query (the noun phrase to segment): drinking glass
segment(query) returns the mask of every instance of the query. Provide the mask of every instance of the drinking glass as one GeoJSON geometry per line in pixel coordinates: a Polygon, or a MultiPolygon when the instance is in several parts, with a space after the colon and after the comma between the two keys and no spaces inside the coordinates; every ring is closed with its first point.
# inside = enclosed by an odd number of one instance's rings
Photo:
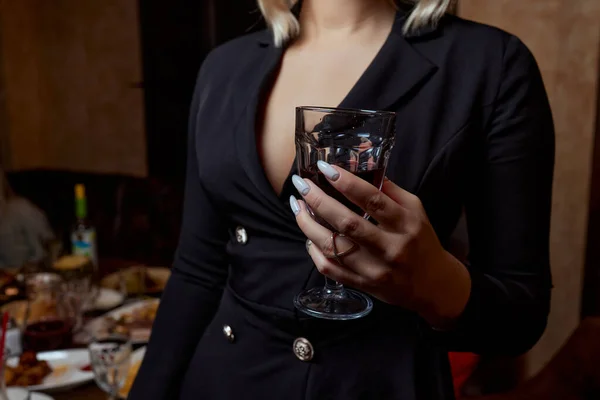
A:
{"type": "Polygon", "coordinates": [[[109,400],[115,400],[119,398],[119,392],[125,382],[129,370],[132,351],[132,346],[128,336],[122,335],[113,335],[93,342],[88,346],[90,357],[91,365],[97,385],[105,392],[109,394],[109,400]]]}
{"type": "Polygon", "coordinates": [[[94,286],[94,267],[91,258],[79,255],[68,255],[58,258],[52,265],[52,271],[62,277],[65,295],[70,303],[73,310],[75,319],[73,329],[76,333],[82,326],[83,318],[83,314],[85,310],[93,309],[98,291],[94,286]]]}
{"type": "MultiPolygon", "coordinates": [[[[297,107],[296,112],[296,123],[295,138],[297,167],[301,177],[309,179],[327,194],[365,218],[370,218],[361,208],[351,202],[342,194],[333,187],[317,167],[317,161],[323,161],[344,169],[365,180],[379,189],[381,189],[390,152],[394,144],[395,132],[395,113],[391,112],[318,107],[297,107]]],[[[297,309],[313,317],[335,320],[348,320],[364,317],[372,310],[373,304],[371,299],[363,293],[345,288],[337,282],[325,277],[325,286],[306,290],[295,297],[294,302],[297,309]]],[[[334,232],[335,230],[325,221],[309,209],[315,220],[334,232]]]]}
{"type": "Polygon", "coordinates": [[[59,275],[52,273],[36,273],[27,276],[25,283],[28,300],[23,323],[23,347],[27,350],[38,352],[55,350],[70,347],[72,340],[72,332],[77,319],[70,294],[66,291],[63,280],[59,275]]]}

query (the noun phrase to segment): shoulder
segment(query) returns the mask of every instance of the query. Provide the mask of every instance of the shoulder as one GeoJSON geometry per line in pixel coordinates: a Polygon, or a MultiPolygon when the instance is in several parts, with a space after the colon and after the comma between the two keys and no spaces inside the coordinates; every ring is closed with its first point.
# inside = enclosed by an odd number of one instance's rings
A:
{"type": "Polygon", "coordinates": [[[8,201],[6,206],[7,212],[13,215],[18,218],[27,219],[44,219],[45,217],[43,212],[35,205],[32,202],[25,198],[17,196],[12,198],[8,201]]]}
{"type": "Polygon", "coordinates": [[[504,66],[516,58],[535,64],[535,57],[525,43],[517,36],[497,27],[464,19],[456,16],[448,15],[442,22],[441,29],[443,37],[455,56],[471,63],[477,62],[487,66],[504,66]]]}
{"type": "Polygon", "coordinates": [[[229,41],[213,49],[206,57],[200,71],[200,78],[208,76],[212,77],[221,75],[226,76],[248,60],[252,56],[258,54],[262,43],[268,40],[269,34],[266,30],[256,32],[242,36],[229,41]]]}
{"type": "Polygon", "coordinates": [[[497,27],[465,19],[451,15],[447,15],[442,22],[442,31],[444,36],[448,36],[452,40],[459,41],[467,45],[473,50],[480,50],[488,49],[493,51],[504,50],[511,45],[519,47],[521,51],[528,51],[527,46],[515,35],[497,27]]]}
{"type": "Polygon", "coordinates": [[[449,15],[442,19],[436,32],[430,36],[423,36],[409,39],[415,48],[435,65],[442,73],[438,75],[447,89],[451,88],[459,93],[467,93],[482,105],[492,103],[504,82],[517,79],[525,84],[529,80],[539,81],[540,77],[539,68],[532,52],[520,38],[502,29],[449,15]]]}
{"type": "Polygon", "coordinates": [[[13,213],[18,214],[22,214],[29,213],[37,211],[37,207],[27,199],[19,196],[14,197],[10,198],[6,205],[8,210],[13,213]]]}

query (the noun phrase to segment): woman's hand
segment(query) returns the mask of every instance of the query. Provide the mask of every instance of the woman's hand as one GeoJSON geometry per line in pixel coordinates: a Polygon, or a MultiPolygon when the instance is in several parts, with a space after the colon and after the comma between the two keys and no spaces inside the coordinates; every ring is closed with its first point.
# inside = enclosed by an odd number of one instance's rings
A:
{"type": "Polygon", "coordinates": [[[290,203],[298,224],[309,240],[309,253],[319,271],[332,279],[370,294],[384,302],[416,311],[432,325],[440,327],[448,325],[462,313],[470,293],[470,277],[465,267],[442,247],[430,223],[419,199],[386,179],[381,191],[367,182],[342,169],[320,161],[318,167],[335,189],[377,221],[378,225],[371,223],[326,194],[310,181],[294,176],[292,181],[312,211],[334,228],[341,236],[334,237],[331,230],[316,222],[307,211],[306,206],[292,197],[290,203]],[[336,260],[335,253],[339,254],[349,252],[336,260]]]}

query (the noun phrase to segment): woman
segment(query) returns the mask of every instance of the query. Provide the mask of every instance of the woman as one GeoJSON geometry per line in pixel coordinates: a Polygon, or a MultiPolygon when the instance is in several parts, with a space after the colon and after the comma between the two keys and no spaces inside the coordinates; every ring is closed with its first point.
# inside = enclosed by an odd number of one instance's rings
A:
{"type": "Polygon", "coordinates": [[[385,0],[305,0],[290,12],[284,0],[258,1],[271,29],[232,41],[210,53],[200,72],[191,113],[187,186],[183,228],[172,276],[164,294],[149,347],[130,398],[134,400],[161,399],[446,399],[452,397],[447,351],[516,354],[529,350],[545,329],[551,287],[548,254],[548,240],[554,139],[552,119],[541,77],[533,56],[518,39],[502,31],[447,15],[449,0],[420,0],[411,9],[385,0]],[[294,161],[294,106],[312,105],[396,111],[397,139],[381,196],[376,188],[335,167],[320,165],[331,184],[381,223],[377,226],[359,218],[310,183],[288,173],[294,161]],[[331,321],[309,318],[293,310],[292,298],[303,289],[322,285],[322,277],[314,267],[324,274],[377,298],[371,315],[355,321],[331,321]],[[471,247],[468,264],[463,264],[444,249],[464,208],[471,247]],[[317,224],[306,212],[306,204],[345,236],[335,239],[338,253],[358,244],[357,250],[333,262],[332,232],[317,224]]]}

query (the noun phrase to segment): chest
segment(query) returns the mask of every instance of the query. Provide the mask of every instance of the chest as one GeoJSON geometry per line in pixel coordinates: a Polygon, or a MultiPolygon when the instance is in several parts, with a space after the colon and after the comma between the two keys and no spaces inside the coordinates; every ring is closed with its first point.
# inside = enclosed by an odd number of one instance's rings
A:
{"type": "Polygon", "coordinates": [[[266,89],[264,95],[260,100],[257,114],[256,129],[257,150],[266,177],[275,192],[280,195],[294,159],[295,108],[299,106],[314,105],[329,107],[337,107],[357,83],[376,55],[375,47],[341,47],[332,49],[291,49],[286,52],[272,79],[265,85],[266,89]]]}
{"type": "Polygon", "coordinates": [[[280,58],[260,59],[242,67],[224,86],[213,85],[202,95],[206,100],[195,113],[198,121],[197,146],[200,178],[215,201],[235,222],[247,227],[263,226],[266,233],[280,227],[284,230],[295,224],[286,199],[294,190],[288,183],[294,156],[294,108],[298,105],[310,105],[314,100],[319,105],[349,108],[389,110],[397,113],[395,145],[390,158],[387,175],[393,181],[421,198],[435,227],[441,231],[452,229],[460,213],[466,187],[470,184],[477,160],[486,117],[477,104],[477,93],[455,93],[444,74],[417,58],[405,66],[404,59],[411,56],[410,52],[403,55],[402,61],[393,58],[382,60],[381,54],[371,63],[360,77],[347,78],[336,92],[323,90],[308,75],[304,86],[292,79],[279,79],[277,85],[269,86],[276,73],[284,74],[303,73],[299,69],[279,70],[280,58]],[[256,123],[262,111],[264,116],[258,139],[256,123]],[[269,92],[270,102],[260,101],[269,92]],[[299,96],[287,96],[295,90],[299,96]],[[261,111],[261,103],[268,105],[261,111]],[[199,138],[210,138],[210,143],[199,138]]]}

